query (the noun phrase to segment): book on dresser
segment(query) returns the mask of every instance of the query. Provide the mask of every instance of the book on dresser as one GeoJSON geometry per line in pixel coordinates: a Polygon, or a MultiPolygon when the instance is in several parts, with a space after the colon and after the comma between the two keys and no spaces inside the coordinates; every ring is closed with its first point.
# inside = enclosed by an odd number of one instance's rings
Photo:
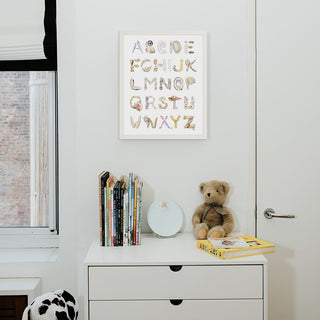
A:
{"type": "Polygon", "coordinates": [[[113,209],[113,213],[114,221],[113,219],[114,237],[114,246],[119,246],[118,229],[119,214],[118,216],[119,208],[120,190],[120,180],[116,181],[114,188],[113,198],[114,204],[113,209]]]}
{"type": "Polygon", "coordinates": [[[104,246],[105,244],[105,190],[106,184],[110,174],[109,172],[104,170],[100,173],[98,178],[99,180],[99,215],[100,231],[99,229],[100,235],[100,245],[104,246]]]}
{"type": "Polygon", "coordinates": [[[129,173],[129,176],[122,176],[118,179],[108,171],[102,171],[99,175],[99,205],[100,227],[100,245],[109,247],[116,246],[126,246],[137,245],[141,243],[141,229],[142,207],[142,192],[143,184],[140,178],[132,173],[129,173]]]}
{"type": "Polygon", "coordinates": [[[106,229],[105,236],[106,234],[106,242],[105,242],[107,246],[111,246],[112,240],[112,214],[111,199],[113,195],[113,191],[112,190],[114,183],[115,177],[113,176],[109,176],[106,187],[107,199],[106,216],[107,223],[105,223],[106,229]]]}
{"type": "Polygon", "coordinates": [[[259,239],[253,237],[248,235],[240,235],[242,236],[229,237],[221,239],[217,239],[197,240],[197,247],[201,250],[208,253],[221,259],[228,259],[247,256],[262,254],[271,253],[275,252],[275,245],[269,242],[259,239]],[[237,247],[240,241],[239,242],[237,238],[244,240],[249,247],[243,247],[241,248],[237,247]],[[220,241],[222,243],[221,248],[217,247],[220,241]]]}

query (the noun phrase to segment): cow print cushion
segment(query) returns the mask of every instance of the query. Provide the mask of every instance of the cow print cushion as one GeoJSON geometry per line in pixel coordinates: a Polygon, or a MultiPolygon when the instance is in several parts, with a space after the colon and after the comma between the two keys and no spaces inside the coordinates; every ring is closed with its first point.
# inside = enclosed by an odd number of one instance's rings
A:
{"type": "Polygon", "coordinates": [[[23,315],[22,320],[76,320],[78,316],[79,307],[77,302],[73,296],[68,292],[64,290],[56,290],[58,291],[47,293],[38,297],[25,309],[23,315]]]}

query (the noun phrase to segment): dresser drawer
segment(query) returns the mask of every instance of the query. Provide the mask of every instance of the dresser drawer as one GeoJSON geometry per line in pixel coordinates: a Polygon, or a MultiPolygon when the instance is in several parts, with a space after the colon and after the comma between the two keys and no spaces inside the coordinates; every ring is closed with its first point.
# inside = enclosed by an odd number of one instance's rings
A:
{"type": "Polygon", "coordinates": [[[184,266],[178,271],[172,271],[169,266],[123,267],[89,267],[89,300],[133,300],[164,299],[246,299],[254,298],[259,299],[263,298],[263,267],[260,265],[223,265],[219,266],[184,266]]]}
{"type": "Polygon", "coordinates": [[[179,319],[188,320],[203,319],[244,320],[263,320],[263,300],[183,300],[181,304],[177,305],[170,304],[170,300],[160,300],[158,301],[90,301],[90,320],[104,320],[107,318],[115,320],[121,320],[125,319],[136,320],[145,320],[149,319],[158,320],[175,320],[179,319]]]}

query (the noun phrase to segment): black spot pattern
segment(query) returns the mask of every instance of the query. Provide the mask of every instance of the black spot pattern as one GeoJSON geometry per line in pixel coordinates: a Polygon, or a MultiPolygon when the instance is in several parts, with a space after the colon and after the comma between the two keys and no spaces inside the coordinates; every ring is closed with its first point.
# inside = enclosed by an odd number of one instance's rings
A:
{"type": "Polygon", "coordinates": [[[64,304],[63,300],[59,300],[59,305],[64,308],[65,306],[65,302],[64,304]]]}
{"type": "Polygon", "coordinates": [[[62,297],[64,298],[65,302],[71,301],[73,304],[76,304],[76,302],[74,298],[71,294],[64,290],[63,294],[62,292],[62,297]]]}
{"type": "Polygon", "coordinates": [[[42,304],[51,305],[51,303],[49,299],[47,299],[43,301],[42,300],[42,304]]]}
{"type": "MultiPolygon", "coordinates": [[[[68,292],[64,290],[60,293],[54,293],[53,297],[48,298],[48,294],[44,299],[41,303],[37,310],[40,316],[45,314],[45,317],[49,316],[52,306],[56,305],[57,307],[62,308],[59,310],[66,310],[60,312],[56,310],[55,315],[56,316],[55,320],[77,320],[78,316],[78,311],[76,312],[75,306],[77,303],[74,297],[68,292]],[[70,305],[67,304],[70,303],[70,305]]],[[[27,316],[28,320],[32,320],[32,307],[28,311],[27,316]]],[[[31,307],[36,301],[35,300],[31,303],[31,307]]]]}
{"type": "Polygon", "coordinates": [[[39,311],[38,309],[40,315],[45,314],[48,308],[48,306],[47,305],[43,305],[39,307],[39,311]]]}
{"type": "Polygon", "coordinates": [[[68,309],[69,318],[72,320],[74,319],[75,315],[75,313],[74,308],[68,305],[67,307],[68,309]]]}
{"type": "Polygon", "coordinates": [[[56,318],[59,320],[69,320],[67,316],[66,312],[62,311],[64,312],[60,312],[56,311],[56,318]]]}

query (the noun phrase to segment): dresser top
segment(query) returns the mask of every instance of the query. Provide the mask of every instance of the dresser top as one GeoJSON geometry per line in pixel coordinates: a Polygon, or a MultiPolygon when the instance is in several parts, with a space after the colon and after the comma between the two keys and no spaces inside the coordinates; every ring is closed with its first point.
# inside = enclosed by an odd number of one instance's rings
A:
{"type": "Polygon", "coordinates": [[[169,238],[160,238],[153,234],[142,234],[141,245],[137,246],[121,247],[103,247],[99,245],[98,241],[93,242],[89,250],[85,259],[85,264],[91,266],[108,265],[112,266],[139,265],[228,265],[251,264],[266,264],[267,260],[262,254],[258,255],[224,260],[213,256],[197,248],[197,242],[191,233],[178,233],[175,237],[169,238]]]}

